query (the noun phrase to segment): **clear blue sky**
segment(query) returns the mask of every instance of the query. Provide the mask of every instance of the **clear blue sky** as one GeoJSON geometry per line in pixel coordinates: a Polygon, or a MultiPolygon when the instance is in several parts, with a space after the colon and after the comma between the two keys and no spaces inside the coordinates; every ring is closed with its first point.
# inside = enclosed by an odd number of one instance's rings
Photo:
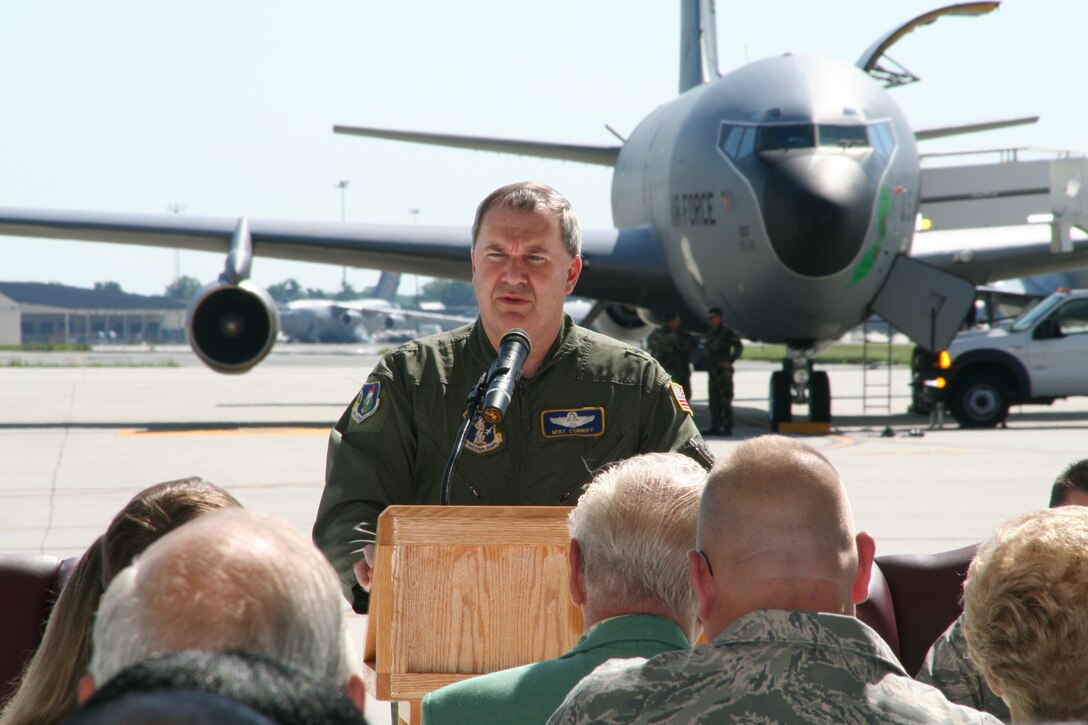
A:
{"type": "MultiPolygon", "coordinates": [[[[676,95],[679,3],[660,0],[519,2],[471,0],[447,3],[130,1],[17,0],[0,4],[0,68],[0,205],[157,213],[179,203],[192,215],[338,220],[342,209],[336,182],[347,178],[346,215],[349,221],[412,224],[411,208],[421,224],[469,224],[475,204],[492,188],[515,179],[537,178],[569,195],[587,226],[610,226],[610,169],[339,136],[330,133],[336,123],[589,143],[612,143],[604,123],[628,134],[649,111],[676,95]]],[[[1083,0],[1006,0],[1000,11],[975,19],[947,18],[902,40],[891,54],[924,80],[894,93],[912,123],[921,127],[1038,113],[1040,124],[924,145],[923,151],[1039,144],[1088,149],[1088,107],[1083,46],[1088,6],[1083,0]]],[[[718,0],[718,33],[722,71],[781,52],[827,55],[852,63],[882,32],[940,3],[911,0],[890,3],[856,0],[734,2],[718,0]]],[[[157,294],[175,277],[175,252],[108,245],[0,238],[0,280],[55,281],[82,286],[115,279],[128,291],[157,294]]],[[[264,286],[293,276],[306,286],[336,289],[340,268],[257,259],[253,278],[264,286]]],[[[181,252],[180,271],[208,282],[223,266],[219,256],[181,252]]],[[[373,282],[374,273],[349,270],[348,279],[358,287],[373,282]]]]}

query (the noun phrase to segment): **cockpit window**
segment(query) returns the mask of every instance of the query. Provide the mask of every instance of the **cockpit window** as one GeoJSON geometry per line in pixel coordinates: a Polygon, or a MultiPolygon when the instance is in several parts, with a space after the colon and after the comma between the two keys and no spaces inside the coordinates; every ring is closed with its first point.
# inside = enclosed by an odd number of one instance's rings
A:
{"type": "Polygon", "coordinates": [[[897,144],[889,121],[882,120],[865,124],[856,123],[850,124],[773,123],[759,124],[722,122],[719,138],[719,149],[735,162],[743,162],[755,152],[821,148],[846,150],[853,149],[865,150],[872,149],[876,160],[883,164],[892,154],[897,144]]]}
{"type": "Polygon", "coordinates": [[[758,127],[756,146],[759,151],[766,151],[805,148],[811,148],[815,146],[815,127],[811,124],[783,124],[781,125],[767,125],[758,127]]]}
{"type": "Polygon", "coordinates": [[[820,146],[831,147],[852,148],[869,147],[869,141],[866,127],[862,125],[834,125],[822,124],[817,127],[820,146]]]}

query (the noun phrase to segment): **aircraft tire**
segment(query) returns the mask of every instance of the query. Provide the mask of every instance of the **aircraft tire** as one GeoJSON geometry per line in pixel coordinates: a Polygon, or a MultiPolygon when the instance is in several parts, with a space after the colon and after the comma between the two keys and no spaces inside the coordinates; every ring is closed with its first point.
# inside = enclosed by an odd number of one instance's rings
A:
{"type": "Polygon", "coordinates": [[[812,371],[809,383],[809,418],[812,423],[831,423],[831,393],[828,373],[824,371],[812,371]]]}
{"type": "Polygon", "coordinates": [[[994,428],[1007,418],[1009,407],[1009,393],[1000,378],[988,373],[979,373],[957,382],[950,399],[950,412],[963,428],[994,428]]]}
{"type": "Polygon", "coordinates": [[[784,371],[774,371],[770,379],[769,403],[770,427],[772,431],[777,432],[780,423],[792,421],[792,397],[790,385],[790,376],[784,371]]]}

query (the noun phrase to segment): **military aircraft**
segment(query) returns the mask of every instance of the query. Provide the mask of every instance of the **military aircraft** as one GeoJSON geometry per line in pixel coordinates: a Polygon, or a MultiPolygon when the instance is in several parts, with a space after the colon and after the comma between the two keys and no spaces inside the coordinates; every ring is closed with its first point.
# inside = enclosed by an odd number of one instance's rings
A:
{"type": "MultiPolygon", "coordinates": [[[[684,0],[681,13],[680,95],[656,109],[616,146],[594,146],[341,126],[342,133],[568,160],[613,167],[612,204],[615,228],[584,230],[585,267],[575,294],[600,300],[588,318],[608,333],[638,340],[670,310],[680,311],[690,327],[697,328],[709,307],[721,307],[725,323],[747,339],[786,343],[789,353],[770,386],[772,426],[792,419],[792,404],[808,404],[812,421],[830,420],[831,394],[827,373],[812,368],[814,352],[876,311],[926,348],[940,347],[951,338],[972,303],[974,284],[1071,268],[1088,263],[1088,246],[1069,237],[1070,224],[1083,224],[1082,161],[1063,169],[1065,184],[1024,187],[1015,180],[999,188],[984,184],[927,195],[915,141],[1030,121],[1015,119],[913,131],[885,86],[910,81],[909,73],[888,61],[885,51],[904,35],[947,14],[976,14],[993,9],[998,3],[972,3],[937,9],[892,30],[866,50],[854,65],[793,54],[757,61],[721,76],[717,70],[713,2],[684,0]],[[944,208],[981,199],[1009,206],[1019,198],[1052,203],[1054,240],[987,249],[910,254],[919,214],[942,221],[944,208]]],[[[264,359],[276,336],[276,310],[262,290],[247,279],[253,254],[467,279],[470,235],[468,228],[338,224],[13,209],[0,209],[0,233],[166,246],[228,253],[224,273],[199,294],[191,306],[188,326],[192,347],[215,370],[241,373],[264,359]]]]}
{"type": "Polygon", "coordinates": [[[279,308],[280,330],[290,341],[312,343],[343,343],[366,342],[379,335],[397,330],[403,331],[409,324],[424,324],[435,325],[441,329],[448,329],[471,322],[473,318],[445,314],[438,312],[402,309],[395,300],[400,274],[393,272],[383,272],[380,276],[373,297],[351,300],[311,299],[292,300],[279,308]]]}

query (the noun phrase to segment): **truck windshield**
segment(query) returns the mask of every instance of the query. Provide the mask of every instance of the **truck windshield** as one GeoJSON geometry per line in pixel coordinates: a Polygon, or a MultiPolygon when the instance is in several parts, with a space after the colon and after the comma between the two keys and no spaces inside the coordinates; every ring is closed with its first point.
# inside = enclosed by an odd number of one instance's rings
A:
{"type": "Polygon", "coordinates": [[[1047,298],[1031,309],[1016,319],[1012,324],[1011,329],[1018,332],[1023,331],[1031,327],[1039,320],[1046,316],[1058,305],[1065,299],[1066,295],[1062,294],[1056,294],[1047,298]]]}

